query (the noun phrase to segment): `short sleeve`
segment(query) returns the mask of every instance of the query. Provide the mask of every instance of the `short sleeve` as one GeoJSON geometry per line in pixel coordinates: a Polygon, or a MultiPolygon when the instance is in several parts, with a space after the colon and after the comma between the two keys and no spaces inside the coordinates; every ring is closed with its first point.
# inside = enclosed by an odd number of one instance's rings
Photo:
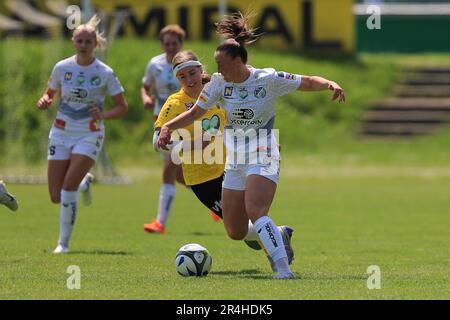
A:
{"type": "Polygon", "coordinates": [[[288,73],[281,71],[276,71],[273,75],[273,89],[276,96],[282,96],[290,93],[296,91],[299,87],[301,83],[301,75],[288,73]]]}
{"type": "Polygon", "coordinates": [[[157,119],[154,124],[154,128],[159,128],[163,126],[163,125],[176,117],[180,114],[181,114],[180,109],[178,106],[179,104],[176,100],[169,98],[165,103],[160,111],[157,119]]]}
{"type": "Polygon", "coordinates": [[[154,84],[153,71],[152,73],[153,67],[153,65],[151,61],[147,64],[146,71],[144,76],[142,79],[142,85],[147,86],[153,85],[154,84]]]}
{"type": "Polygon", "coordinates": [[[60,70],[61,70],[58,66],[56,64],[52,71],[51,75],[48,82],[48,88],[52,89],[53,90],[59,90],[61,87],[61,81],[60,70]]]}
{"type": "Polygon", "coordinates": [[[221,100],[222,94],[222,90],[221,90],[223,82],[219,74],[213,74],[210,82],[206,84],[198,98],[196,104],[201,108],[206,110],[211,108],[215,106],[217,101],[221,100]]]}
{"type": "Polygon", "coordinates": [[[110,96],[114,96],[116,95],[124,92],[124,89],[121,84],[119,80],[116,75],[112,72],[109,75],[107,83],[107,89],[108,93],[110,96]]]}

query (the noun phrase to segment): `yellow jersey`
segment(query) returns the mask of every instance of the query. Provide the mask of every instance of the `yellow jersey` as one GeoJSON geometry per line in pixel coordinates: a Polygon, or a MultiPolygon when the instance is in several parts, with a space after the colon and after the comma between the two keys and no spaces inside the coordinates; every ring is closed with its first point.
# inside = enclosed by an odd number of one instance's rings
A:
{"type": "MultiPolygon", "coordinates": [[[[196,157],[201,160],[194,163],[194,156],[192,153],[187,162],[185,157],[182,157],[182,170],[186,185],[197,185],[220,177],[223,173],[226,154],[225,148],[223,144],[222,136],[215,133],[222,133],[226,122],[226,111],[217,106],[210,109],[199,119],[192,124],[182,129],[186,132],[188,137],[194,137],[195,134],[207,132],[214,137],[215,145],[220,146],[221,152],[217,154],[220,160],[210,164],[204,162],[204,158],[196,157]]],[[[161,128],[164,124],[193,107],[197,99],[189,96],[182,89],[169,97],[163,106],[155,123],[154,128],[161,128]]],[[[216,150],[211,147],[210,153],[214,158],[216,150]]],[[[184,140],[186,135],[179,132],[182,130],[176,130],[184,140]]],[[[207,153],[202,151],[207,151],[209,145],[203,150],[199,150],[202,155],[207,153]]]]}

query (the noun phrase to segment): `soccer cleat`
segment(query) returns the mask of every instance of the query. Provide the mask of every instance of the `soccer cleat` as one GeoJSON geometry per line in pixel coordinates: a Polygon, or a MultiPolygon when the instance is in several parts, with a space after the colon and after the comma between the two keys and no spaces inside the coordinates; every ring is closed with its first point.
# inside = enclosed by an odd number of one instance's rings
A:
{"type": "Polygon", "coordinates": [[[284,273],[278,273],[272,278],[277,279],[296,279],[296,276],[291,272],[286,272],[284,273]]]}
{"type": "Polygon", "coordinates": [[[69,252],[69,248],[61,245],[59,243],[58,245],[53,252],[54,254],[67,253],[69,252]]]}
{"type": "Polygon", "coordinates": [[[261,250],[262,248],[261,244],[259,240],[244,240],[244,241],[246,245],[254,250],[261,250]]]}
{"type": "Polygon", "coordinates": [[[82,201],[85,206],[89,206],[92,202],[92,194],[91,185],[93,182],[95,177],[94,176],[94,175],[88,172],[85,177],[84,180],[87,186],[87,188],[85,191],[81,192],[82,196],[82,201]]]}
{"type": "Polygon", "coordinates": [[[4,182],[0,180],[0,204],[3,204],[11,210],[15,212],[18,208],[18,203],[15,196],[14,196],[7,191],[6,186],[4,182]]]}
{"type": "Polygon", "coordinates": [[[216,222],[220,221],[221,220],[220,216],[218,216],[215,212],[211,210],[210,213],[212,219],[216,222]]]}
{"type": "MultiPolygon", "coordinates": [[[[286,226],[280,226],[278,227],[282,237],[286,252],[287,253],[288,263],[290,265],[294,259],[294,252],[291,243],[292,234],[294,230],[290,227],[286,226]]],[[[269,255],[267,255],[267,257],[270,263],[273,272],[277,272],[276,264],[275,263],[269,255]]]]}
{"type": "Polygon", "coordinates": [[[149,224],[144,224],[144,230],[147,232],[151,233],[155,233],[164,234],[165,232],[165,228],[161,223],[156,220],[155,220],[149,224]]]}

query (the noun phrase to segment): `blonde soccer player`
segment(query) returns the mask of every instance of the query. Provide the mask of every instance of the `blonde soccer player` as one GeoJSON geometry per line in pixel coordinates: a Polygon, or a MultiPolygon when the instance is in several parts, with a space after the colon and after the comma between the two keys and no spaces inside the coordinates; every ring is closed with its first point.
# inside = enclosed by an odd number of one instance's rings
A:
{"type": "Polygon", "coordinates": [[[279,177],[279,152],[277,143],[272,131],[275,117],[275,102],[277,98],[295,91],[316,91],[329,90],[333,91],[332,100],[346,101],[344,91],[337,83],[320,77],[278,72],[271,68],[259,69],[249,67],[246,45],[259,39],[254,30],[247,28],[248,18],[239,13],[231,16],[225,16],[217,24],[218,33],[226,39],[215,51],[215,59],[219,72],[213,75],[210,82],[206,85],[193,107],[161,127],[158,146],[164,149],[170,143],[172,131],[186,126],[202,116],[219,102],[227,113],[227,120],[225,138],[227,146],[227,159],[222,187],[222,205],[224,224],[228,234],[233,239],[242,240],[248,232],[248,220],[251,220],[261,242],[275,264],[275,279],[291,279],[296,278],[289,266],[287,254],[280,231],[268,214],[277,188],[279,177]],[[246,143],[246,137],[252,137],[258,141],[246,143]]]}
{"type": "MultiPolygon", "coordinates": [[[[145,109],[149,110],[153,110],[153,115],[155,122],[160,112],[168,97],[180,90],[180,85],[172,69],[172,59],[182,48],[185,36],[185,32],[179,25],[166,25],[159,33],[160,45],[164,53],[152,58],[147,65],[145,74],[142,80],[141,95],[141,99],[145,109]]],[[[175,180],[184,184],[180,166],[173,163],[166,154],[163,159],[162,185],[160,189],[157,217],[154,221],[145,225],[144,230],[150,233],[163,233],[164,228],[171,212],[172,206],[176,193],[175,180]]]]}
{"type": "Polygon", "coordinates": [[[48,150],[48,184],[51,201],[56,204],[60,204],[60,227],[58,244],[53,253],[65,253],[69,251],[69,243],[78,211],[78,192],[86,195],[86,203],[90,200],[89,194],[93,177],[89,172],[100,154],[105,138],[104,121],[123,117],[127,113],[128,105],[124,96],[124,90],[112,69],[94,56],[94,50],[104,48],[106,40],[99,32],[97,28],[100,22],[99,16],[93,16],[88,23],[78,26],[74,31],[71,40],[75,51],[75,55],[61,61],[56,64],[51,74],[47,90],[37,102],[37,107],[41,110],[47,110],[52,104],[58,92],[60,96],[56,118],[50,130],[48,150]],[[110,95],[115,104],[109,111],[104,110],[104,103],[106,95],[110,95]]]}

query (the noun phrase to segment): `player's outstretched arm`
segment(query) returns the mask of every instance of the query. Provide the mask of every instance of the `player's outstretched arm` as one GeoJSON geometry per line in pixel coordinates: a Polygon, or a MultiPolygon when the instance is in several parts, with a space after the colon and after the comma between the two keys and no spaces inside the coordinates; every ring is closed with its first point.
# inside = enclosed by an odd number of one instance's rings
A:
{"type": "Polygon", "coordinates": [[[193,123],[197,119],[203,116],[207,111],[207,110],[201,108],[196,105],[194,105],[191,109],[181,114],[175,118],[165,124],[161,128],[160,135],[158,141],[158,148],[162,149],[167,150],[166,145],[171,142],[171,132],[174,130],[185,127],[193,123]]]}
{"type": "Polygon", "coordinates": [[[318,76],[302,76],[300,85],[298,90],[303,91],[313,91],[332,90],[333,92],[332,101],[338,99],[339,102],[345,102],[345,95],[344,91],[338,84],[334,82],[318,76]]]}

